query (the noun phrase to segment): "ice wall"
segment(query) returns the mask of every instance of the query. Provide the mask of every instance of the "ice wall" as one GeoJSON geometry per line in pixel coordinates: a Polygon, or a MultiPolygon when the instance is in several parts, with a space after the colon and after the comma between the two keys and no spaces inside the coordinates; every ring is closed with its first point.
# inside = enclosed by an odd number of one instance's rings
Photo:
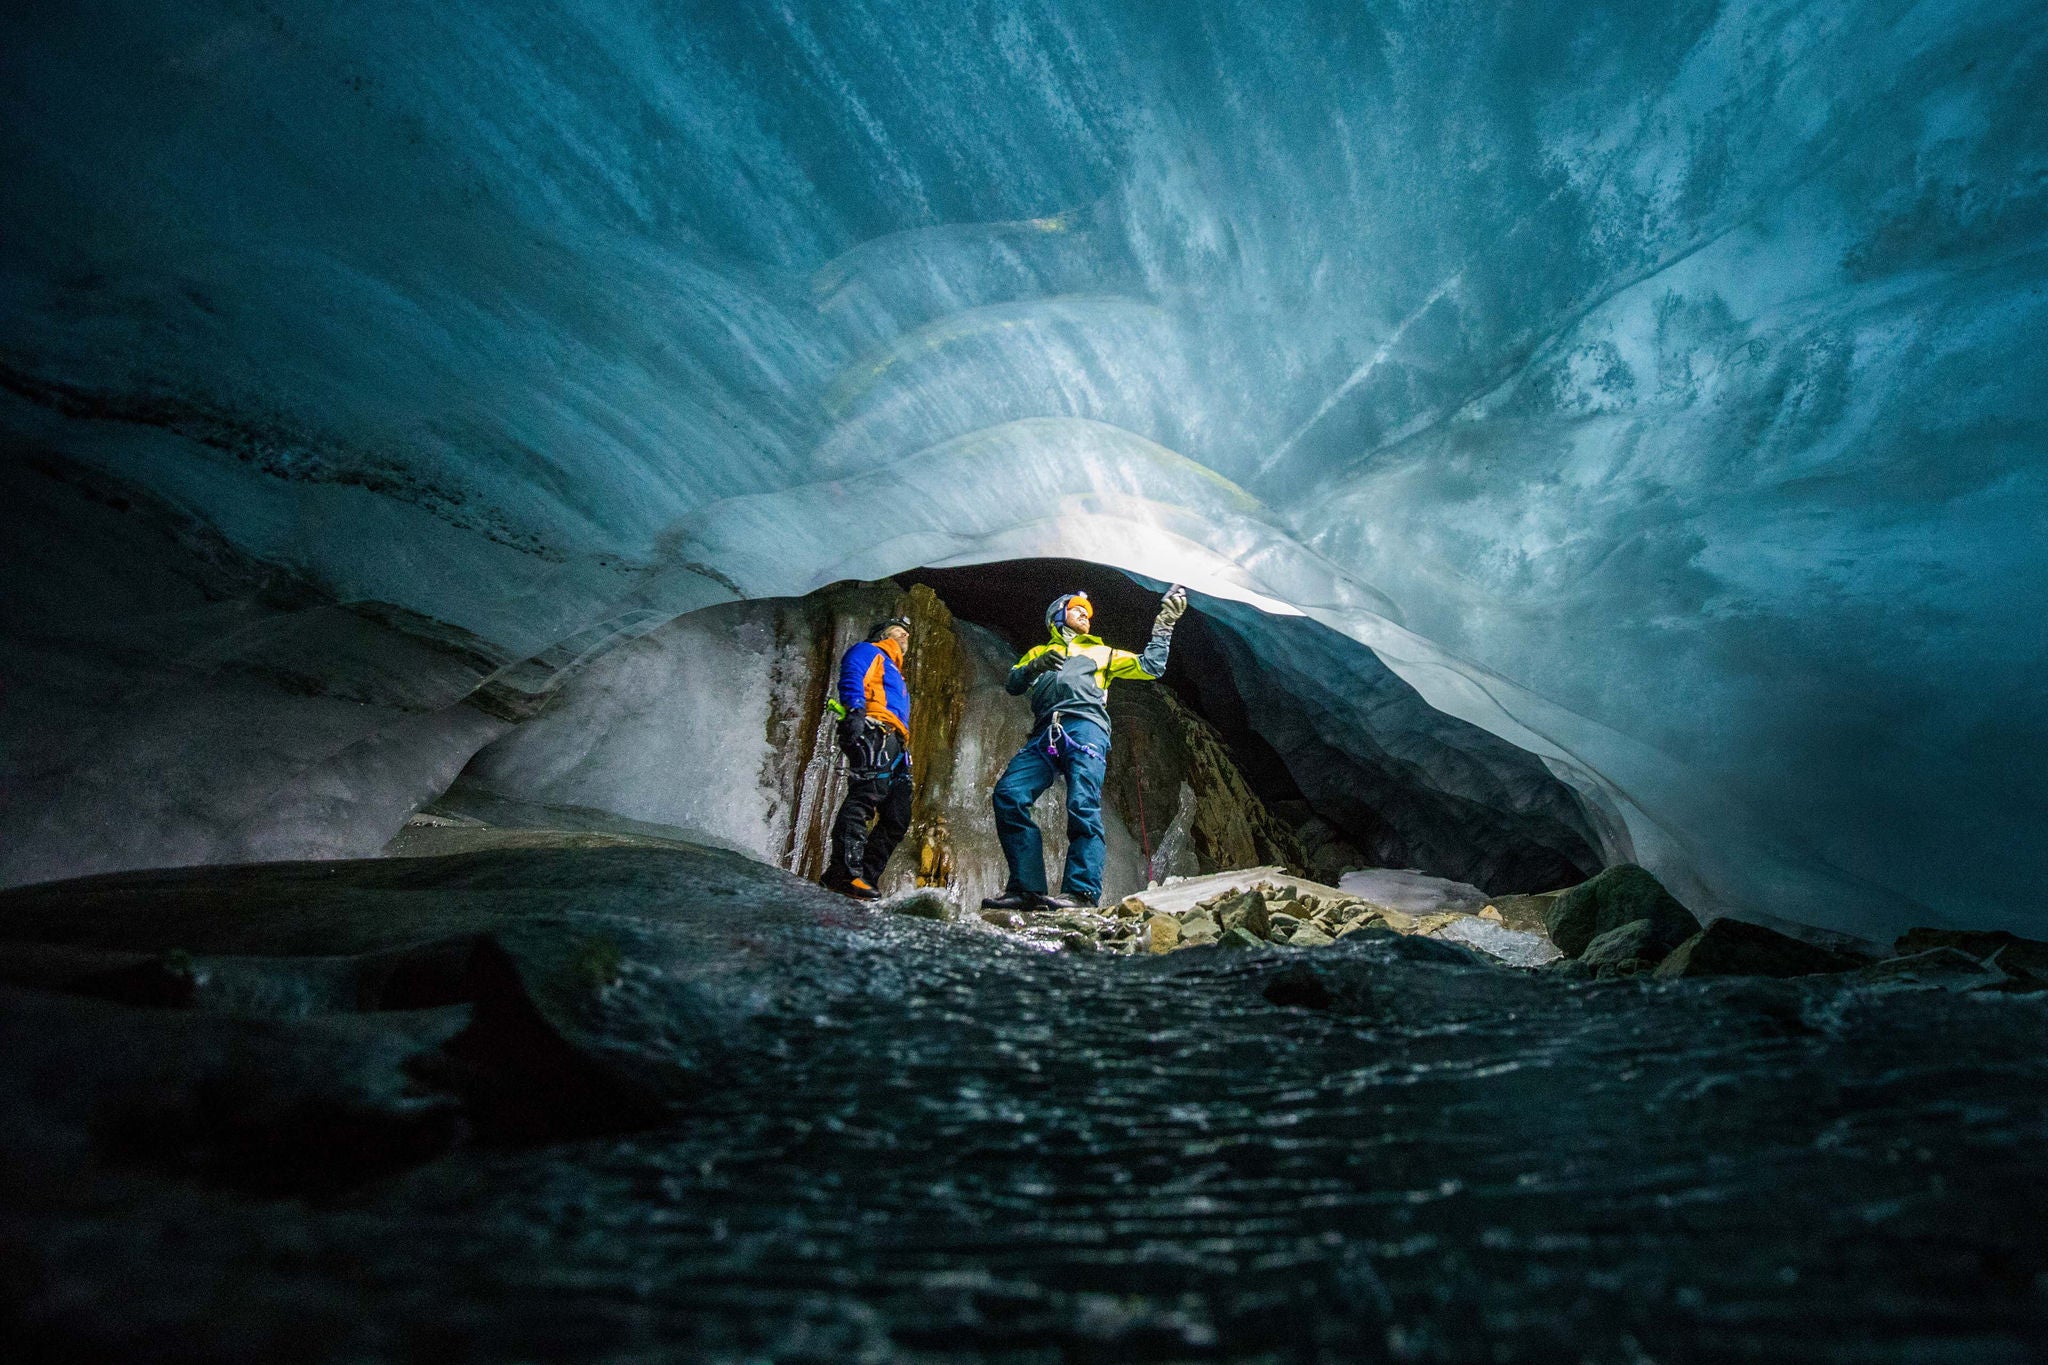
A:
{"type": "Polygon", "coordinates": [[[444,790],[478,748],[510,728],[484,685],[502,663],[485,642],[387,603],[341,600],[313,580],[241,554],[187,514],[49,454],[0,465],[0,502],[11,522],[0,548],[0,885],[151,866],[375,855],[410,810],[444,790]]]}
{"type": "MultiPolygon", "coordinates": [[[[525,691],[684,610],[927,565],[1060,553],[1188,581],[1211,596],[1300,611],[1371,648],[1430,702],[1541,756],[1690,901],[1870,930],[1933,914],[2038,927],[2033,868],[2042,846],[2043,409],[2048,387],[2048,133],[2038,7],[2030,3],[1441,6],[1052,0],[993,8],[903,3],[241,6],[203,2],[42,7],[7,16],[0,95],[0,430],[9,452],[54,449],[194,512],[246,555],[291,567],[340,602],[381,601],[471,633],[525,691]]],[[[187,731],[119,705],[161,747],[187,731]]]]}

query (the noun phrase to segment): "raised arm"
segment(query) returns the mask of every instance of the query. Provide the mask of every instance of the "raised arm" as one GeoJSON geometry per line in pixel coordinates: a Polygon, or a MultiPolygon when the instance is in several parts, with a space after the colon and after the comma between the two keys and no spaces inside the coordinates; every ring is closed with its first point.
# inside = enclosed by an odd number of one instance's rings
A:
{"type": "Polygon", "coordinates": [[[1173,630],[1188,607],[1185,591],[1175,585],[1163,598],[1147,645],[1141,653],[1113,652],[1109,673],[1109,677],[1155,680],[1163,675],[1167,667],[1173,630]]]}

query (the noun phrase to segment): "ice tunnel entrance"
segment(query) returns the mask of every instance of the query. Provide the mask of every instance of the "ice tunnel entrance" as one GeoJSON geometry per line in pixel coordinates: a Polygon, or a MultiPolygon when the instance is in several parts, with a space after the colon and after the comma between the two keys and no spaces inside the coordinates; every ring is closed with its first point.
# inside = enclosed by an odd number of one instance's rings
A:
{"type": "MultiPolygon", "coordinates": [[[[713,841],[812,877],[823,868],[825,831],[845,787],[824,705],[836,659],[875,619],[908,610],[918,627],[909,663],[919,790],[912,830],[887,873],[886,886],[942,885],[965,901],[994,892],[1005,878],[988,799],[994,780],[1028,733],[1029,709],[1001,689],[1015,655],[1043,638],[1045,604],[1062,593],[1085,589],[1096,602],[1098,634],[1136,649],[1144,641],[1160,588],[1105,564],[1048,558],[905,571],[882,583],[839,583],[803,596],[733,602],[686,614],[591,660],[562,682],[542,712],[482,749],[436,808],[498,824],[585,822],[589,827],[713,841]]],[[[1361,867],[1412,868],[1502,894],[1576,884],[1611,860],[1611,838],[1535,756],[1432,708],[1363,646],[1306,618],[1281,616],[1202,595],[1178,632],[1164,686],[1120,684],[1110,692],[1115,735],[1105,793],[1106,901],[1160,878],[1279,863],[1324,882],[1361,867]]],[[[1051,860],[1064,855],[1064,814],[1057,788],[1039,803],[1051,860]]]]}

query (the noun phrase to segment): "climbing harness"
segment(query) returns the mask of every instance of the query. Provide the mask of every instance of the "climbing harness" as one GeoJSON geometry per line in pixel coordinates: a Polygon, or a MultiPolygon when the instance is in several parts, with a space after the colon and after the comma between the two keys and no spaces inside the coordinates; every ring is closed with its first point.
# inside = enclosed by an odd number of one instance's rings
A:
{"type": "Polygon", "coordinates": [[[892,757],[889,751],[893,732],[850,711],[835,698],[827,698],[826,705],[828,712],[836,717],[840,755],[845,763],[845,771],[852,780],[863,781],[874,780],[907,765],[908,749],[904,746],[892,757]]]}
{"type": "Polygon", "coordinates": [[[1048,723],[1046,749],[1048,756],[1056,761],[1062,756],[1062,751],[1078,751],[1106,764],[1106,758],[1102,751],[1095,746],[1070,738],[1061,723],[1061,713],[1055,712],[1048,723]]]}
{"type": "Polygon", "coordinates": [[[899,748],[893,756],[890,751],[893,735],[878,725],[870,723],[861,727],[860,732],[841,748],[847,759],[849,776],[855,780],[864,781],[876,779],[894,772],[908,763],[908,748],[899,748]]]}

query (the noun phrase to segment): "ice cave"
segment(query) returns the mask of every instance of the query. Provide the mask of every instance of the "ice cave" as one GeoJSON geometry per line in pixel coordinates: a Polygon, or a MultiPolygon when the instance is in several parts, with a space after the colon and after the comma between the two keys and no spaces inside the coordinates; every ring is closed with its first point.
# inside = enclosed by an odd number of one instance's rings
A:
{"type": "MultiPolygon", "coordinates": [[[[1446,1],[573,0],[556,6],[120,0],[15,10],[0,21],[0,1058],[0,1348],[46,1361],[2038,1360],[2048,1353],[2048,911],[2037,888],[2048,822],[2048,24],[2023,0],[1446,1]],[[1167,662],[1107,689],[1099,897],[983,910],[1019,886],[990,791],[1044,723],[1010,678],[1077,591],[1110,649],[1170,639],[1167,662]],[[850,772],[831,709],[838,664],[889,618],[904,622],[906,833],[864,902],[825,885],[850,772]]],[[[1059,784],[1038,805],[1053,869],[1094,818],[1059,784]]]]}

